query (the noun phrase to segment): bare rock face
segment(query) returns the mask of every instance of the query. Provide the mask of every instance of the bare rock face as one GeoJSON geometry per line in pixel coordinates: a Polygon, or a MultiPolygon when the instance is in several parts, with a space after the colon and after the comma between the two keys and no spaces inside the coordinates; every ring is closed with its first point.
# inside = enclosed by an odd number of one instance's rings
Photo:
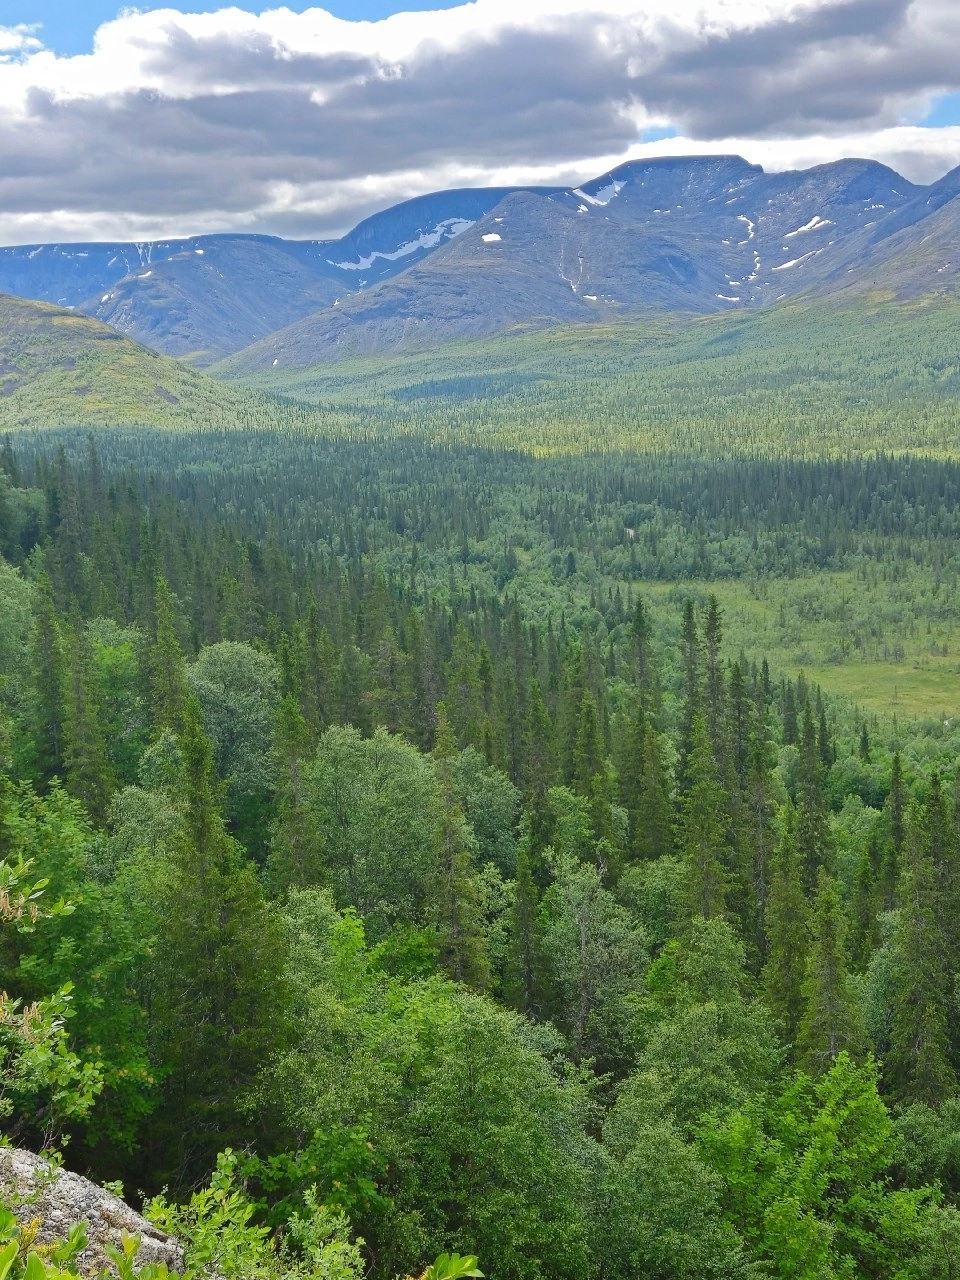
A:
{"type": "Polygon", "coordinates": [[[42,1244],[64,1238],[75,1224],[82,1223],[87,1227],[88,1244],[76,1263],[83,1274],[115,1269],[104,1249],[108,1244],[120,1248],[122,1230],[139,1236],[141,1242],[136,1262],[140,1266],[150,1263],[165,1263],[171,1271],[183,1271],[183,1248],[179,1241],[157,1229],[114,1194],[78,1175],[61,1169],[33,1153],[13,1148],[0,1148],[0,1199],[24,1225],[38,1218],[43,1223],[36,1238],[42,1244]]]}

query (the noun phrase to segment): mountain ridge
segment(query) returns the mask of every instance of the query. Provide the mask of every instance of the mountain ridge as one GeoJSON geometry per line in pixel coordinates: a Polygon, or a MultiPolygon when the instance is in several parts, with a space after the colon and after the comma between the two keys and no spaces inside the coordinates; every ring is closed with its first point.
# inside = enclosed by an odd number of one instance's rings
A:
{"type": "Polygon", "coordinates": [[[444,343],[573,323],[598,323],[664,311],[691,315],[759,308],[796,296],[866,288],[908,295],[953,288],[960,257],[951,250],[960,223],[960,168],[927,187],[916,186],[877,161],[852,158],[801,170],[770,173],[738,156],[704,155],[630,161],[576,187],[471,188],[431,193],[374,214],[338,240],[297,241],[237,234],[135,245],[79,246],[45,245],[0,249],[0,287],[28,296],[46,293],[147,345],[228,377],[362,356],[431,349],[444,343]],[[935,244],[921,248],[928,225],[935,244]],[[110,272],[122,278],[103,285],[110,272]]]}

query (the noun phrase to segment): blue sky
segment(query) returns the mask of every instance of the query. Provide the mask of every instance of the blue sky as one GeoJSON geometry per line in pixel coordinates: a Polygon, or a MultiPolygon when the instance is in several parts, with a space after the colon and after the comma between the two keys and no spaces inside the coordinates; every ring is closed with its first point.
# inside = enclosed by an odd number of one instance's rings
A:
{"type": "Polygon", "coordinates": [[[960,94],[951,94],[940,98],[935,104],[931,112],[922,123],[927,127],[938,128],[960,124],[960,94]]]}
{"type": "MultiPolygon", "coordinates": [[[[213,12],[226,7],[231,0],[191,0],[187,2],[168,0],[124,4],[121,0],[0,0],[0,25],[42,24],[41,36],[47,46],[62,54],[88,53],[91,49],[93,34],[99,25],[116,17],[122,8],[171,8],[186,12],[213,12]]],[[[339,17],[356,20],[377,20],[398,11],[420,11],[453,7],[463,0],[334,0],[323,0],[319,5],[339,17]]],[[[267,0],[262,4],[237,3],[237,7],[253,11],[282,5],[299,12],[310,6],[293,0],[267,0]]]]}

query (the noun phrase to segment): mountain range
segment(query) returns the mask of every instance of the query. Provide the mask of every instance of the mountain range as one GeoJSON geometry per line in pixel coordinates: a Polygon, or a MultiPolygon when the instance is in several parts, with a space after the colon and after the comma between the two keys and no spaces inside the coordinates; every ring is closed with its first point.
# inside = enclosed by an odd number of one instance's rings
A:
{"type": "Polygon", "coordinates": [[[46,244],[0,248],[0,292],[72,308],[165,355],[178,357],[227,377],[306,368],[348,357],[430,349],[454,341],[559,325],[595,324],[667,313],[700,315],[768,306],[798,296],[849,296],[865,291],[900,298],[955,292],[960,274],[960,168],[928,187],[917,186],[875,161],[845,160],[800,171],[769,174],[735,155],[632,161],[576,188],[488,188],[441,192],[410,200],[369,218],[339,240],[299,241],[237,233],[137,244],[46,244]]]}

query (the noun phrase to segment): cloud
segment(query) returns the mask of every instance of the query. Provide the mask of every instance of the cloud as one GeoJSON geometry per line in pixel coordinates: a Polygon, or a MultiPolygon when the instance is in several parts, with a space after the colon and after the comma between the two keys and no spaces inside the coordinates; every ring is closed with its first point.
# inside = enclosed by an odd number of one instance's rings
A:
{"type": "Polygon", "coordinates": [[[27,53],[34,52],[42,48],[42,43],[36,35],[37,28],[33,25],[19,24],[13,27],[0,25],[0,64],[10,62],[27,53]]]}
{"type": "Polygon", "coordinates": [[[233,228],[306,236],[336,235],[376,208],[424,191],[458,185],[580,181],[632,156],[734,150],[770,168],[787,168],[854,154],[882,159],[917,181],[928,181],[960,162],[960,128],[918,128],[936,97],[960,90],[960,32],[954,0],[676,0],[668,7],[659,0],[476,0],[453,9],[396,15],[380,22],[348,22],[315,8],[299,15],[281,7],[255,15],[233,7],[198,16],[167,9],[127,13],[100,28],[92,54],[63,59],[44,49],[29,28],[0,28],[0,242],[63,238],[139,238],[233,228]],[[644,131],[675,127],[678,137],[643,144],[644,131]]]}

